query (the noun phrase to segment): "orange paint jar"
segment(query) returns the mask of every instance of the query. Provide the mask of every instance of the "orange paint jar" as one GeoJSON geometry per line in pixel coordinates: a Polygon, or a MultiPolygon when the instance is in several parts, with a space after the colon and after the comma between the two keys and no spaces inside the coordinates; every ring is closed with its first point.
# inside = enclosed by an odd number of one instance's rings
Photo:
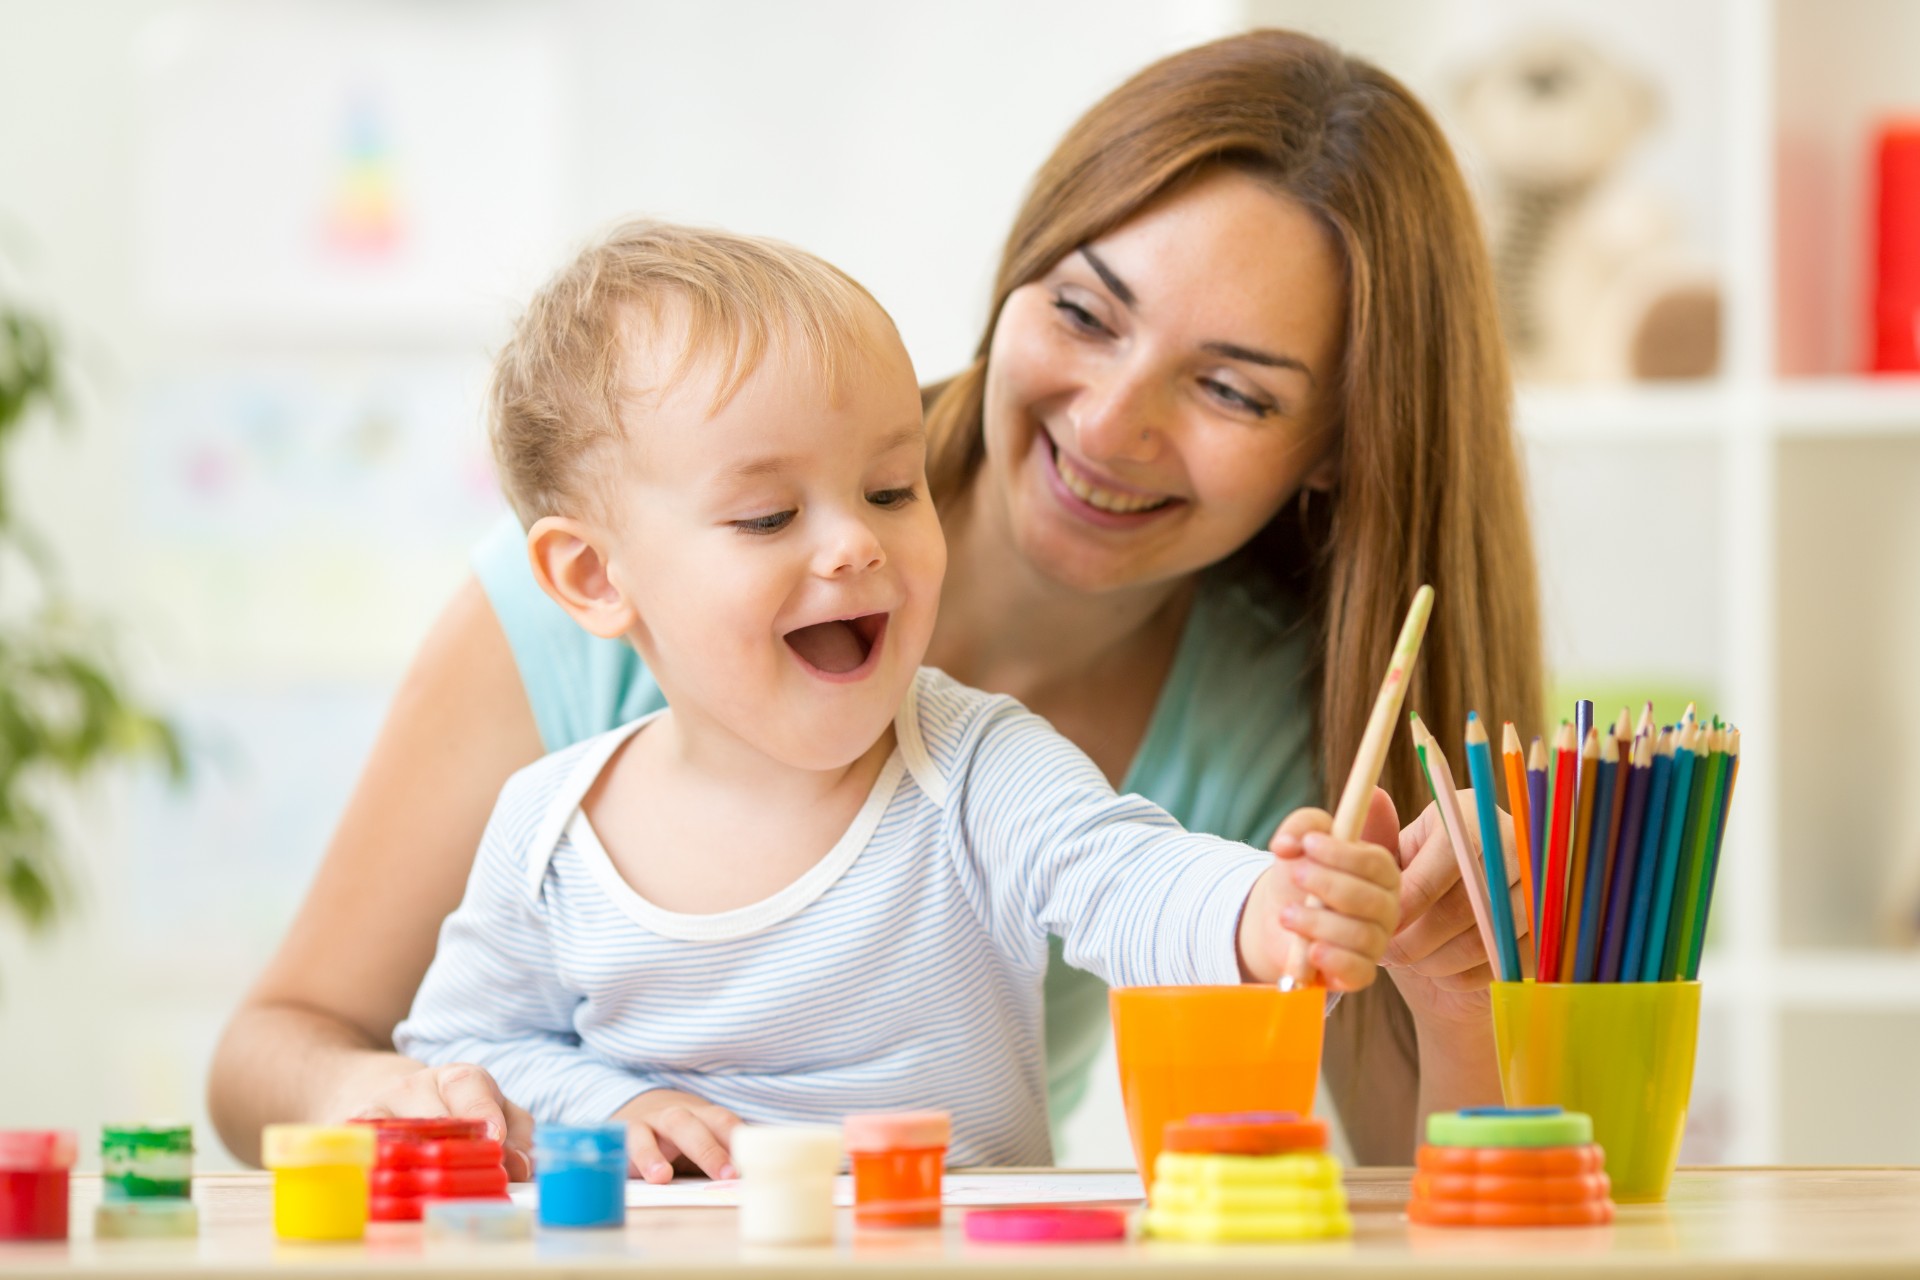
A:
{"type": "Polygon", "coordinates": [[[951,1132],[950,1117],[942,1112],[849,1115],[844,1121],[843,1138],[853,1166],[855,1224],[862,1227],[937,1227],[941,1224],[942,1175],[951,1132]]]}

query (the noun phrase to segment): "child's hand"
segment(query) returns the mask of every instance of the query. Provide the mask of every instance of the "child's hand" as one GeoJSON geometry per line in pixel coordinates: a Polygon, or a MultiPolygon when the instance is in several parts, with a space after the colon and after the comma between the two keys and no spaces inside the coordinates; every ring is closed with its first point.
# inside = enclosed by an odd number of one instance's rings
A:
{"type": "Polygon", "coordinates": [[[669,1089],[658,1089],[641,1094],[618,1110],[611,1119],[627,1122],[630,1166],[633,1172],[652,1184],[671,1181],[677,1163],[686,1171],[698,1170],[715,1179],[738,1176],[730,1162],[730,1135],[741,1119],[727,1110],[689,1094],[669,1089]]]}
{"type": "Polygon", "coordinates": [[[1242,917],[1239,939],[1242,968],[1250,981],[1276,982],[1291,958],[1296,936],[1308,940],[1307,959],[1330,991],[1353,991],[1371,984],[1399,921],[1400,865],[1389,849],[1398,839],[1398,820],[1390,797],[1376,787],[1359,842],[1340,842],[1331,837],[1331,816],[1322,809],[1300,809],[1289,815],[1272,837],[1270,849],[1280,861],[1257,881],[1242,917]],[[1306,906],[1308,895],[1320,900],[1321,907],[1306,906]]]}
{"type": "Polygon", "coordinates": [[[521,1182],[531,1177],[532,1118],[524,1109],[505,1099],[497,1083],[484,1068],[472,1064],[458,1063],[418,1069],[391,1079],[365,1105],[347,1107],[351,1118],[362,1119],[459,1117],[485,1121],[487,1136],[503,1142],[503,1161],[511,1179],[521,1182]]]}

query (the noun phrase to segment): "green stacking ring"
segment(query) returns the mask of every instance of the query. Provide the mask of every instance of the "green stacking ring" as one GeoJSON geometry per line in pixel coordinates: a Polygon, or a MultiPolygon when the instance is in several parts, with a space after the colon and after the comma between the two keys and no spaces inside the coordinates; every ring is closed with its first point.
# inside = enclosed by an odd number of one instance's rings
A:
{"type": "Polygon", "coordinates": [[[1589,1115],[1553,1107],[1514,1108],[1484,1107],[1430,1115],[1427,1128],[1427,1141],[1432,1146],[1453,1147],[1534,1148],[1584,1146],[1593,1142],[1592,1124],[1589,1115]]]}

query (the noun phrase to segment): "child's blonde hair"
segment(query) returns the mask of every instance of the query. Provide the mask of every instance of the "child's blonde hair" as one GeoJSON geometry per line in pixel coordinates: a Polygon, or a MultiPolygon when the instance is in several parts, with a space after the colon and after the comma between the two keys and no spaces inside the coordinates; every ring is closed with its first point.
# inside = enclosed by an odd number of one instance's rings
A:
{"type": "Polygon", "coordinates": [[[710,412],[717,412],[755,371],[773,343],[809,360],[831,397],[837,397],[840,379],[870,337],[875,316],[890,330],[887,314],[860,284],[814,255],[773,240],[638,219],[622,224],[586,249],[536,293],[495,364],[488,405],[490,438],[503,491],[524,527],[547,515],[575,514],[596,501],[593,479],[609,470],[601,465],[627,437],[622,418],[624,355],[635,325],[661,323],[666,309],[677,304],[685,317],[684,345],[669,384],[709,361],[718,371],[710,412]]]}

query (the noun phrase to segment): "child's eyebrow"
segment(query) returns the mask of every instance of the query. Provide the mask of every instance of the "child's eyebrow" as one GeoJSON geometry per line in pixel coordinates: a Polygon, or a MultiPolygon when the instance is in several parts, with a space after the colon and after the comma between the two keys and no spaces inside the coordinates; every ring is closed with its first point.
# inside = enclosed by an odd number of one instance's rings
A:
{"type": "Polygon", "coordinates": [[[720,480],[749,479],[778,474],[794,467],[801,460],[791,455],[763,455],[737,461],[724,468],[718,475],[720,480]]]}
{"type": "MultiPolygon", "coordinates": [[[[769,454],[745,458],[728,465],[719,472],[718,479],[725,481],[760,478],[799,468],[806,460],[795,454],[769,454]]],[[[882,439],[873,454],[877,457],[908,445],[923,443],[925,435],[924,425],[917,421],[898,428],[882,439]]]]}
{"type": "Polygon", "coordinates": [[[888,453],[910,444],[924,444],[926,433],[923,423],[916,421],[896,429],[882,440],[875,452],[876,456],[888,453]]]}

